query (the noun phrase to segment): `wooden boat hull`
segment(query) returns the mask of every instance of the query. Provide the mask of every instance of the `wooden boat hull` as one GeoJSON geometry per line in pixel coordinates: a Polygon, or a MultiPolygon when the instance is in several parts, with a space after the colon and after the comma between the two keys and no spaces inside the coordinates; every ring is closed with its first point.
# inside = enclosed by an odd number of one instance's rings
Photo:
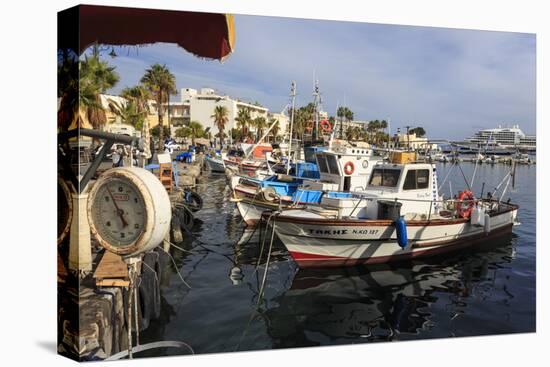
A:
{"type": "Polygon", "coordinates": [[[468,219],[420,221],[411,221],[407,223],[407,234],[410,243],[404,250],[398,245],[396,231],[392,222],[387,220],[336,220],[313,218],[303,218],[289,214],[276,217],[274,223],[275,231],[293,258],[301,268],[314,267],[334,267],[393,262],[407,260],[414,258],[439,254],[468,247],[506,235],[510,235],[517,212],[517,206],[510,209],[491,216],[491,230],[487,233],[483,227],[471,225],[468,219]]]}

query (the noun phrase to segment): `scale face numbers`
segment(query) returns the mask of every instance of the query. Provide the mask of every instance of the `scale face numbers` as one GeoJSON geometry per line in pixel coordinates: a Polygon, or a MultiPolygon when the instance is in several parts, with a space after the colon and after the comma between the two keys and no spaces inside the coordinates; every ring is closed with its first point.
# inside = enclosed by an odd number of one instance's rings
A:
{"type": "Polygon", "coordinates": [[[112,178],[102,184],[99,188],[92,204],[92,216],[95,227],[101,238],[115,247],[124,247],[133,244],[140,236],[143,233],[146,222],[146,209],[143,198],[136,186],[127,180],[119,178],[112,178]]]}

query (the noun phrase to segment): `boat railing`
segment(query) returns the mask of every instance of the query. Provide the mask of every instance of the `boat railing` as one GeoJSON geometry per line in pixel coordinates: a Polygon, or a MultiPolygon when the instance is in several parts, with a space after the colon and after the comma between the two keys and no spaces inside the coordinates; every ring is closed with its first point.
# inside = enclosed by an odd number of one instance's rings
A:
{"type": "MultiPolygon", "coordinates": [[[[375,197],[362,193],[354,192],[350,192],[352,198],[364,200],[363,199],[376,202],[380,200],[385,201],[394,201],[399,202],[403,201],[414,202],[437,203],[475,203],[486,202],[499,203],[499,201],[492,198],[459,199],[452,198],[444,199],[416,199],[412,198],[392,197],[375,197]]],[[[513,206],[515,205],[508,202],[502,202],[501,200],[500,205],[513,206]]]]}

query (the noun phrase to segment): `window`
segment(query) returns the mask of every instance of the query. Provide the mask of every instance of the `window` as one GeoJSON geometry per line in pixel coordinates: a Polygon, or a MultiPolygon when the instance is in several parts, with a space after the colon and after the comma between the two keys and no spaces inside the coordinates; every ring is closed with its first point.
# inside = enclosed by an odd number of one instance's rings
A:
{"type": "Polygon", "coordinates": [[[408,170],[403,187],[403,190],[425,189],[429,187],[429,169],[421,169],[419,170],[408,170]]]}
{"type": "Polygon", "coordinates": [[[326,158],[324,155],[318,155],[317,158],[318,163],[320,172],[323,173],[329,173],[326,158]]]}
{"type": "Polygon", "coordinates": [[[401,170],[397,169],[392,169],[374,168],[369,183],[370,186],[394,187],[397,185],[400,175],[401,170]]]}
{"type": "Polygon", "coordinates": [[[311,148],[306,148],[305,150],[304,148],[305,157],[305,161],[307,162],[314,163],[315,161],[315,150],[311,148]]]}
{"type": "Polygon", "coordinates": [[[338,164],[338,163],[335,156],[331,155],[328,155],[326,156],[329,168],[331,174],[340,175],[338,164]]]}

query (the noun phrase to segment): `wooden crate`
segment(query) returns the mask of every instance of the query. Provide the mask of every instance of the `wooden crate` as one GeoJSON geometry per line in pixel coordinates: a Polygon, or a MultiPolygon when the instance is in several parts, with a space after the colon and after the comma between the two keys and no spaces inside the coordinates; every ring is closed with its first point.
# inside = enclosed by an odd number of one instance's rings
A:
{"type": "Polygon", "coordinates": [[[393,151],[391,152],[390,153],[390,159],[391,163],[400,164],[404,164],[416,161],[416,152],[402,151],[393,151]]]}
{"type": "Polygon", "coordinates": [[[172,164],[171,162],[169,163],[160,163],[159,166],[159,178],[161,182],[168,192],[171,192],[173,183],[172,179],[173,175],[172,170],[172,164]]]}
{"type": "Polygon", "coordinates": [[[127,265],[120,256],[106,250],[96,269],[93,276],[95,278],[97,286],[113,287],[117,286],[122,287],[129,287],[129,278],[127,265]]]}

